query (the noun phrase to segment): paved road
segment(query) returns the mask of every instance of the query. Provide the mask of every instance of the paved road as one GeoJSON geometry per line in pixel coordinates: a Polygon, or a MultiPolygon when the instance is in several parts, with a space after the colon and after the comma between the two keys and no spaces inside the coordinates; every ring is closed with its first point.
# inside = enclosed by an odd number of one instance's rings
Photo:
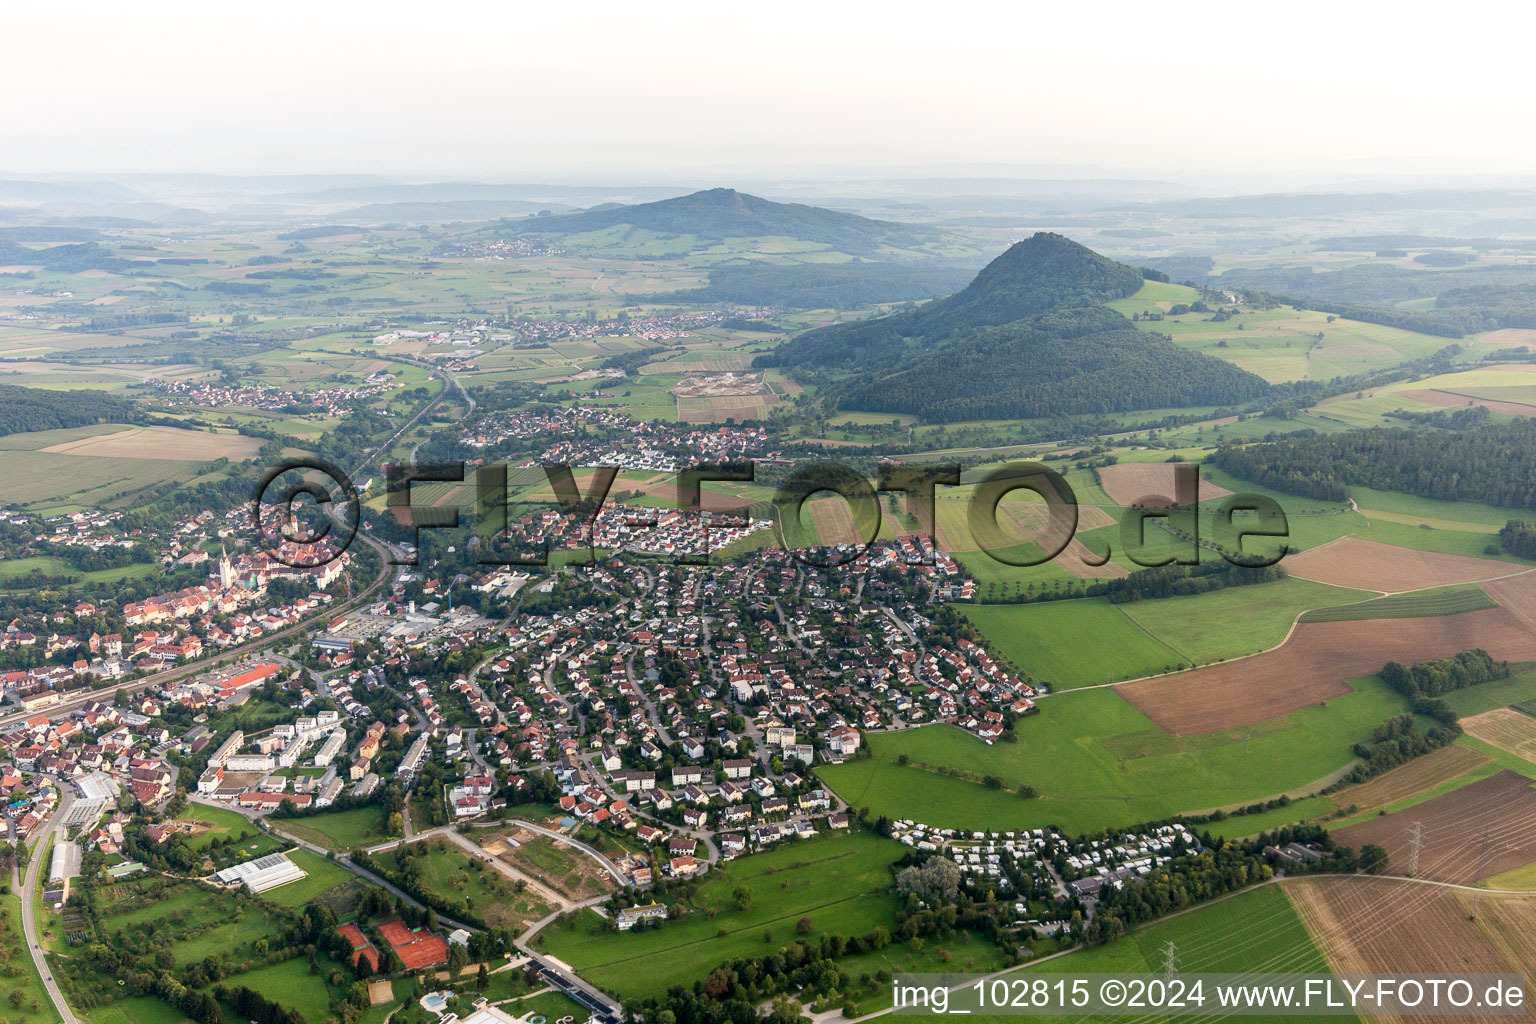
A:
{"type": "Polygon", "coordinates": [[[65,1024],[80,1024],[70,1009],[63,994],[53,979],[44,955],[40,950],[33,898],[44,864],[43,852],[47,846],[47,838],[52,835],[61,840],[64,834],[62,823],[66,818],[73,803],[73,795],[61,790],[62,796],[54,814],[37,833],[32,845],[32,853],[24,883],[18,887],[13,883],[13,891],[19,892],[24,937],[27,947],[52,1003],[65,1024]]]}

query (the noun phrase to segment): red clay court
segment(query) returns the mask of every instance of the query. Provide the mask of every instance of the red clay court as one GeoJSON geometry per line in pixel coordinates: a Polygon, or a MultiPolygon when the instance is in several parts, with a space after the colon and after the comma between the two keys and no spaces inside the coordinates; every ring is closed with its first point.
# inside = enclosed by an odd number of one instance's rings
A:
{"type": "Polygon", "coordinates": [[[351,963],[355,965],[359,959],[365,958],[368,962],[371,970],[377,971],[379,966],[379,956],[378,951],[355,924],[341,925],[337,930],[338,934],[350,943],[353,951],[351,959],[351,963]]]}
{"type": "Polygon", "coordinates": [[[383,924],[379,929],[382,936],[402,962],[406,970],[439,965],[448,962],[448,944],[442,937],[425,929],[409,929],[399,920],[383,924]]]}

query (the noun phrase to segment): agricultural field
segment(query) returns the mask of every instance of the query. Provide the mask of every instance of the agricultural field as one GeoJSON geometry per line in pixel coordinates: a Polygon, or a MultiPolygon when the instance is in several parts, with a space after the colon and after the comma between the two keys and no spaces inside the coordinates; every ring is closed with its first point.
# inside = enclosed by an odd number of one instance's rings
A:
{"type": "Polygon", "coordinates": [[[101,425],[90,427],[20,433],[0,439],[0,476],[7,480],[6,501],[46,514],[83,508],[128,508],[148,496],[158,496],[168,486],[192,483],[220,472],[212,464],[221,457],[237,460],[252,456],[260,442],[240,436],[161,427],[150,428],[121,425],[101,425]],[[148,446],[148,455],[136,452],[139,438],[148,446]]]}
{"type": "MultiPolygon", "coordinates": [[[[796,939],[799,919],[811,919],[811,940],[825,934],[861,935],[875,927],[893,928],[897,904],[891,866],[906,851],[900,844],[863,833],[823,837],[786,846],[727,864],[709,873],[684,908],[686,914],[649,931],[625,933],[609,932],[590,910],[563,918],[539,933],[534,945],[574,967],[600,988],[627,996],[655,996],[673,984],[687,984],[730,958],[769,952],[796,939]],[[753,889],[753,900],[746,910],[737,909],[734,892],[742,884],[753,889]]],[[[997,963],[995,951],[976,944],[974,969],[983,970],[997,963]]]]}
{"type": "Polygon", "coordinates": [[[1255,654],[1284,642],[1299,614],[1305,622],[1308,610],[1328,608],[1360,599],[1364,594],[1288,577],[1274,582],[1227,588],[1202,594],[1130,602],[1118,606],[1131,621],[1174,651],[1185,663],[1197,665],[1255,654]]]}
{"type": "MultiPolygon", "coordinates": [[[[1084,832],[1260,801],[1286,793],[1295,799],[1312,793],[1352,761],[1351,744],[1365,739],[1384,720],[1407,709],[1402,699],[1374,677],[1359,678],[1328,702],[1241,727],[1189,736],[1169,735],[1109,688],[1063,692],[1040,700],[1041,713],[1018,723],[1019,742],[987,745],[960,730],[938,725],[868,736],[872,758],[818,767],[816,772],[851,805],[894,818],[908,817],[936,826],[1000,829],[1032,828],[1055,824],[1070,832],[1084,832]],[[1039,794],[1027,800],[1013,791],[1025,784],[1039,794]],[[985,774],[1002,780],[1001,790],[983,785],[985,774]]],[[[1231,835],[1248,834],[1242,818],[1233,818],[1231,835]]]]}
{"type": "Polygon", "coordinates": [[[1422,834],[1415,876],[1466,885],[1536,860],[1536,791],[1530,778],[1508,771],[1504,771],[1401,811],[1376,817],[1334,831],[1337,841],[1358,848],[1366,843],[1375,843],[1388,851],[1390,871],[1397,874],[1410,872],[1413,828],[1420,825],[1422,834]]]}
{"type": "Polygon", "coordinates": [[[1247,659],[1208,666],[1172,676],[1121,684],[1116,690],[1162,728],[1179,737],[1256,724],[1305,707],[1322,705],[1350,692],[1349,679],[1377,671],[1389,660],[1409,663],[1451,656],[1467,648],[1481,647],[1498,659],[1517,661],[1536,660],[1536,635],[1503,607],[1416,620],[1413,630],[1404,630],[1399,621],[1390,619],[1298,624],[1283,646],[1247,659]]]}
{"type": "Polygon", "coordinates": [[[1287,572],[1295,576],[1341,587],[1385,593],[1396,593],[1497,579],[1521,572],[1519,568],[1488,559],[1413,550],[1372,540],[1349,537],[1290,556],[1283,563],[1287,572]]]}
{"type": "Polygon", "coordinates": [[[1331,802],[1340,809],[1354,808],[1354,814],[1374,812],[1464,778],[1491,763],[1489,758],[1471,747],[1458,743],[1453,743],[1390,770],[1361,784],[1345,788],[1331,795],[1331,802]]]}
{"type": "Polygon", "coordinates": [[[1516,756],[1536,764],[1536,718],[1510,708],[1500,708],[1461,720],[1462,727],[1467,734],[1491,744],[1516,756]]]}
{"type": "Polygon", "coordinates": [[[1149,925],[1104,946],[1084,950],[1040,964],[1028,973],[1140,972],[1155,973],[1163,970],[1165,944],[1172,941],[1178,949],[1180,970],[1190,972],[1268,971],[1275,972],[1325,972],[1328,967],[1286,894],[1287,885],[1257,886],[1168,920],[1149,925]]]}
{"type": "Polygon", "coordinates": [[[1293,880],[1282,887],[1334,973],[1525,972],[1536,953],[1531,936],[1536,933],[1536,897],[1481,894],[1389,878],[1358,876],[1293,880]]]}
{"type": "Polygon", "coordinates": [[[1356,603],[1313,609],[1303,613],[1299,622],[1355,621],[1359,620],[1417,618],[1456,614],[1498,607],[1497,603],[1479,587],[1453,587],[1445,589],[1390,595],[1356,603]]]}
{"type": "Polygon", "coordinates": [[[1525,363],[1505,363],[1484,366],[1413,380],[1403,380],[1323,400],[1314,408],[1315,414],[1352,426],[1376,426],[1388,422],[1386,414],[1396,411],[1424,412],[1449,411],[1480,406],[1499,417],[1536,417],[1536,366],[1525,363]]]}

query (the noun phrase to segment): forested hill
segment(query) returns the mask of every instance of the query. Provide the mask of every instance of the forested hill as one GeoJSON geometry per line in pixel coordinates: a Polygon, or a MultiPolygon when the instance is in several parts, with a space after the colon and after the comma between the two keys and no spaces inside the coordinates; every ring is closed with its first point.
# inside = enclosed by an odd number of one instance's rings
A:
{"type": "Polygon", "coordinates": [[[1256,399],[1269,391],[1265,381],[1223,361],[1181,348],[1162,336],[1140,331],[1104,303],[1136,293],[1143,281],[1139,271],[1107,259],[1061,235],[1040,233],[1001,254],[960,292],[910,312],[807,332],[754,361],[754,365],[835,371],[821,387],[847,409],[918,414],[932,421],[1031,418],[1120,413],[1142,409],[1236,404],[1256,399]]]}
{"type": "Polygon", "coordinates": [[[110,422],[134,422],[141,418],[140,411],[133,404],[98,391],[84,390],[54,392],[12,385],[0,385],[0,436],[18,433],[80,426],[110,422]]]}
{"type": "Polygon", "coordinates": [[[529,234],[579,234],[626,225],[668,235],[690,235],[709,240],[742,237],[781,236],[821,243],[848,254],[869,254],[885,246],[908,249],[935,239],[939,234],[932,229],[876,220],[808,205],[778,203],[723,187],[656,202],[597,208],[585,211],[511,222],[516,231],[529,234]]]}
{"type": "Polygon", "coordinates": [[[1356,430],[1333,435],[1220,448],[1209,460],[1224,471],[1267,488],[1322,500],[1345,501],[1350,487],[1359,486],[1445,500],[1469,500],[1513,508],[1536,509],[1536,421],[1522,420],[1511,423],[1475,428],[1457,432],[1387,428],[1356,430]]]}
{"type": "Polygon", "coordinates": [[[1134,294],[1143,284],[1139,271],[1108,259],[1060,235],[1042,232],[1015,244],[981,270],[963,290],[910,312],[808,331],[767,356],[758,357],[757,365],[860,366],[914,347],[911,342],[937,342],[975,328],[1002,325],[1062,308],[1092,306],[1134,294]]]}

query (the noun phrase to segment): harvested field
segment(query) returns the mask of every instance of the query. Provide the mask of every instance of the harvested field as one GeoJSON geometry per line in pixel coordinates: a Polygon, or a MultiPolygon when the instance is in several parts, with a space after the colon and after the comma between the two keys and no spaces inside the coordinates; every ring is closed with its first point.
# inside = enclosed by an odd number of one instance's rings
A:
{"type": "Polygon", "coordinates": [[[231,434],[215,434],[207,432],[155,426],[151,427],[131,427],[108,434],[100,434],[44,448],[43,452],[84,456],[183,461],[189,460],[210,461],[223,457],[233,460],[244,460],[255,455],[261,444],[260,439],[231,434]]]}
{"type": "Polygon", "coordinates": [[[671,393],[679,398],[757,397],[763,394],[766,390],[761,374],[740,374],[728,372],[710,377],[690,377],[683,380],[671,389],[671,393]]]}
{"type": "Polygon", "coordinates": [[[1107,561],[1100,565],[1094,565],[1100,559],[1079,539],[1074,537],[1060,555],[1051,561],[1052,565],[1082,579],[1103,579],[1122,578],[1130,575],[1130,569],[1112,561],[1107,561]]]}
{"type": "Polygon", "coordinates": [[[1526,573],[1484,584],[1482,589],[1529,629],[1536,632],[1536,573],[1526,573]]]}
{"type": "Polygon", "coordinates": [[[823,545],[848,544],[858,544],[862,542],[848,503],[840,497],[821,497],[812,499],[806,503],[805,510],[811,516],[818,537],[823,545]]]}
{"type": "MultiPolygon", "coordinates": [[[[1130,506],[1149,495],[1161,495],[1171,500],[1176,498],[1174,463],[1158,462],[1154,463],[1122,463],[1102,468],[1098,471],[1104,491],[1120,506],[1130,506]]],[[[1205,479],[1200,479],[1199,500],[1215,499],[1231,495],[1230,491],[1205,479]]]]}
{"type": "MultiPolygon", "coordinates": [[[[1478,923],[1469,920],[1467,904],[1471,894],[1396,879],[1358,876],[1337,878],[1300,879],[1283,885],[1303,922],[1335,973],[1525,972],[1525,965],[1518,961],[1511,963],[1478,923]]],[[[1405,1018],[1372,1015],[1372,1020],[1453,1021],[1467,1018],[1414,1016],[1405,1018]]],[[[1483,897],[1484,906],[1493,903],[1490,897],[1483,897]]]]}
{"type": "MultiPolygon", "coordinates": [[[[705,487],[701,491],[701,506],[705,511],[716,512],[731,512],[750,507],[754,503],[750,500],[734,495],[723,494],[705,487]]],[[[646,482],[639,488],[646,496],[660,500],[675,508],[682,508],[683,504],[674,476],[669,474],[661,478],[667,482],[659,483],[646,482]]],[[[615,484],[615,491],[626,489],[622,484],[615,484]]]]}
{"type": "Polygon", "coordinates": [[[1457,778],[1489,761],[1487,756],[1465,745],[1454,743],[1391,770],[1362,784],[1344,789],[1334,794],[1332,798],[1339,807],[1355,806],[1361,811],[1375,810],[1457,778]]]}
{"type": "Polygon", "coordinates": [[[1521,347],[1528,348],[1536,345],[1536,330],[1519,328],[1507,328],[1488,332],[1478,336],[1475,340],[1482,344],[1492,345],[1497,348],[1521,347]]]}
{"type": "Polygon", "coordinates": [[[1536,764],[1536,719],[1510,708],[1501,708],[1461,720],[1461,725],[1467,734],[1536,764]]]}
{"type": "Polygon", "coordinates": [[[1415,389],[1397,393],[1402,396],[1427,405],[1445,408],[1464,408],[1476,406],[1487,408],[1490,412],[1514,416],[1531,417],[1536,416],[1536,406],[1514,402],[1473,397],[1435,389],[1415,389]]]}
{"type": "Polygon", "coordinates": [[[1351,692],[1347,680],[1377,672],[1390,659],[1406,664],[1450,656],[1468,648],[1481,647],[1497,659],[1519,661],[1536,660],[1536,635],[1506,609],[1498,608],[1415,620],[1411,631],[1393,619],[1298,624],[1282,646],[1254,657],[1212,665],[1177,674],[1121,684],[1117,691],[1168,733],[1177,736],[1192,735],[1264,721],[1351,692]]]}
{"type": "Polygon", "coordinates": [[[1353,537],[1345,537],[1285,558],[1284,567],[1290,575],[1347,588],[1395,593],[1506,577],[1523,571],[1520,567],[1487,559],[1414,550],[1353,537]]]}
{"type": "Polygon", "coordinates": [[[750,370],[753,357],[750,353],[738,352],[719,352],[700,357],[680,356],[667,360],[645,364],[639,368],[639,374],[646,374],[676,372],[734,372],[750,370]]]}
{"type": "Polygon", "coordinates": [[[1536,793],[1531,780],[1514,772],[1506,771],[1409,808],[1337,830],[1333,835],[1341,842],[1356,848],[1372,842],[1388,850],[1390,871],[1406,873],[1410,866],[1413,824],[1422,824],[1422,838],[1416,876],[1465,885],[1536,860],[1536,793]],[[1489,842],[1486,851],[1481,848],[1484,835],[1489,842]]]}
{"type": "MultiPolygon", "coordinates": [[[[1127,568],[1112,561],[1099,565],[1092,564],[1099,560],[1079,538],[1082,533],[1103,527],[1115,525],[1116,521],[1110,514],[1097,506],[1079,505],[1077,531],[1064,549],[1050,564],[1079,578],[1090,579],[1122,578],[1130,574],[1127,568]]],[[[1047,541],[1051,537],[1048,506],[1041,501],[1005,501],[998,505],[999,519],[1008,522],[1021,539],[1037,537],[1047,541]]]]}
{"type": "Polygon", "coordinates": [[[708,398],[694,398],[678,397],[677,402],[677,419],[686,423],[703,423],[722,422],[729,418],[741,421],[765,418],[769,409],[777,402],[777,396],[767,394],[708,398]]]}

